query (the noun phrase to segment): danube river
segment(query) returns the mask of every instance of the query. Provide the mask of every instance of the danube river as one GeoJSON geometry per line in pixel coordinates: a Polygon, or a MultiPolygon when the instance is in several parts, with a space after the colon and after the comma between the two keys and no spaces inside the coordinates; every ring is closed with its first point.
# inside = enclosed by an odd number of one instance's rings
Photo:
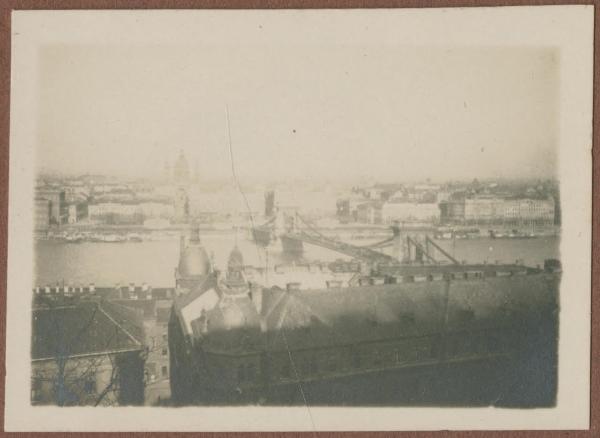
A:
{"type": "MultiPolygon", "coordinates": [[[[71,243],[47,240],[40,240],[35,243],[35,285],[73,284],[73,285],[94,283],[98,286],[111,286],[117,283],[126,284],[132,282],[136,284],[146,283],[155,287],[169,287],[174,285],[174,274],[179,254],[179,240],[170,240],[118,243],[89,242],[71,243]]],[[[471,263],[514,263],[517,258],[529,266],[543,265],[544,260],[550,258],[559,258],[559,237],[554,236],[529,239],[495,239],[485,238],[435,241],[457,259],[471,263]]],[[[238,245],[244,256],[246,265],[264,266],[291,261],[284,258],[280,246],[276,244],[267,251],[254,245],[251,241],[239,237],[238,245]]],[[[201,237],[207,251],[212,257],[216,266],[223,270],[226,266],[227,258],[236,241],[235,234],[209,234],[201,237]]],[[[341,258],[348,258],[331,251],[306,244],[304,258],[308,260],[332,261],[341,258]]],[[[358,245],[366,245],[367,241],[353,242],[358,245]]]]}

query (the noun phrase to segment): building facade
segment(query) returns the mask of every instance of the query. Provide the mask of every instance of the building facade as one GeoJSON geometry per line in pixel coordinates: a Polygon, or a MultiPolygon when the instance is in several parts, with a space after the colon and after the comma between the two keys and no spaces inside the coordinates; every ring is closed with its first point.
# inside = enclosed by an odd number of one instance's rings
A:
{"type": "Polygon", "coordinates": [[[552,225],[555,221],[555,203],[553,198],[540,199],[528,198],[505,198],[484,197],[480,198],[468,198],[460,200],[453,200],[441,202],[439,206],[441,222],[446,224],[451,223],[456,223],[474,225],[478,224],[521,225],[531,224],[536,225],[552,225]]]}
{"type": "MultiPolygon", "coordinates": [[[[530,346],[549,341],[550,354],[556,347],[556,310],[559,275],[521,266],[465,265],[443,266],[433,273],[431,267],[415,266],[381,274],[357,285],[314,290],[267,288],[248,282],[239,263],[233,263],[225,277],[208,270],[175,297],[169,325],[169,338],[172,398],[175,404],[302,404],[305,396],[314,404],[353,405],[396,403],[417,401],[459,403],[474,397],[489,405],[505,388],[493,383],[494,375],[502,369],[516,369],[513,361],[530,360],[520,356],[538,352],[530,346]]],[[[534,376],[512,373],[515,380],[555,381],[554,364],[551,360],[534,376]]],[[[550,406],[554,401],[551,395],[539,403],[550,406]]]]}
{"type": "Polygon", "coordinates": [[[87,213],[90,220],[111,223],[142,223],[147,219],[168,219],[173,217],[175,210],[172,204],[157,202],[134,202],[124,203],[118,202],[103,202],[90,204],[87,208],[87,213]]]}
{"type": "Polygon", "coordinates": [[[36,198],[34,202],[34,223],[35,231],[46,231],[49,229],[51,221],[51,203],[48,199],[42,198],[36,198]]]}
{"type": "Polygon", "coordinates": [[[382,224],[382,207],[380,202],[365,202],[357,205],[355,212],[356,217],[356,221],[363,224],[382,224]]]}
{"type": "Polygon", "coordinates": [[[440,209],[437,203],[405,202],[386,202],[382,207],[382,221],[389,224],[396,221],[403,222],[417,222],[438,223],[440,219],[440,209]]]}
{"type": "Polygon", "coordinates": [[[144,401],[144,386],[143,375],[144,363],[143,328],[135,313],[124,307],[104,301],[94,300],[83,300],[63,294],[50,294],[38,291],[32,313],[32,350],[31,403],[35,405],[51,405],[68,406],[83,405],[102,406],[125,405],[141,405],[144,401]]]}
{"type": "Polygon", "coordinates": [[[50,202],[50,223],[53,224],[59,225],[65,222],[67,214],[65,199],[65,191],[58,189],[43,188],[41,189],[37,189],[35,195],[36,199],[44,199],[50,202]]]}

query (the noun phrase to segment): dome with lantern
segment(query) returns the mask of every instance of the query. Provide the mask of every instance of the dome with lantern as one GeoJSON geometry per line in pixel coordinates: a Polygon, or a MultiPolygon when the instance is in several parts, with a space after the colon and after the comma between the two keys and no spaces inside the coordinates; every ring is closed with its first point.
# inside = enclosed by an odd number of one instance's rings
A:
{"type": "Polygon", "coordinates": [[[212,264],[210,258],[200,240],[198,225],[193,225],[190,237],[186,245],[183,236],[180,245],[180,256],[177,271],[177,277],[185,287],[186,280],[201,279],[212,273],[212,264]]]}

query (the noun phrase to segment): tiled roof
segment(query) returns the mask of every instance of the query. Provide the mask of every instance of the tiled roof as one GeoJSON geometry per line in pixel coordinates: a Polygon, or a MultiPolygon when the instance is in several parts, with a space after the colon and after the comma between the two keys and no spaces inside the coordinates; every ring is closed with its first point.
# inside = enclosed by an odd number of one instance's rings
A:
{"type": "Polygon", "coordinates": [[[33,360],[55,358],[60,356],[87,355],[127,350],[141,349],[143,340],[143,327],[136,312],[113,303],[94,301],[80,301],[68,303],[55,302],[43,307],[35,308],[32,312],[32,326],[33,336],[31,356],[33,360]]]}
{"type": "MultiPolygon", "coordinates": [[[[284,291],[279,289],[265,290],[263,294],[262,333],[255,329],[255,325],[225,331],[221,324],[211,324],[209,313],[208,333],[206,346],[230,353],[237,353],[259,348],[274,350],[313,348],[410,337],[428,336],[440,333],[445,322],[445,295],[449,296],[447,330],[481,329],[490,328],[511,323],[515,314],[535,314],[536,309],[542,308],[555,300],[559,277],[551,274],[540,274],[449,281],[435,281],[321,290],[304,290],[284,291]]],[[[257,313],[252,306],[245,306],[248,321],[254,321],[257,313]]]]}

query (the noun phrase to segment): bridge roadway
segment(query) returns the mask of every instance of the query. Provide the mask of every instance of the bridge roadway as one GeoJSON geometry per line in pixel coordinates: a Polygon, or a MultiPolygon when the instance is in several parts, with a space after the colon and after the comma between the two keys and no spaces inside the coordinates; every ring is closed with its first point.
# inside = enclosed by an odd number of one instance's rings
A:
{"type": "Polygon", "coordinates": [[[395,265],[399,264],[398,260],[391,256],[372,249],[367,247],[360,247],[327,237],[319,233],[314,235],[303,231],[287,232],[280,237],[292,240],[304,242],[326,248],[361,260],[388,265],[395,265]]]}

